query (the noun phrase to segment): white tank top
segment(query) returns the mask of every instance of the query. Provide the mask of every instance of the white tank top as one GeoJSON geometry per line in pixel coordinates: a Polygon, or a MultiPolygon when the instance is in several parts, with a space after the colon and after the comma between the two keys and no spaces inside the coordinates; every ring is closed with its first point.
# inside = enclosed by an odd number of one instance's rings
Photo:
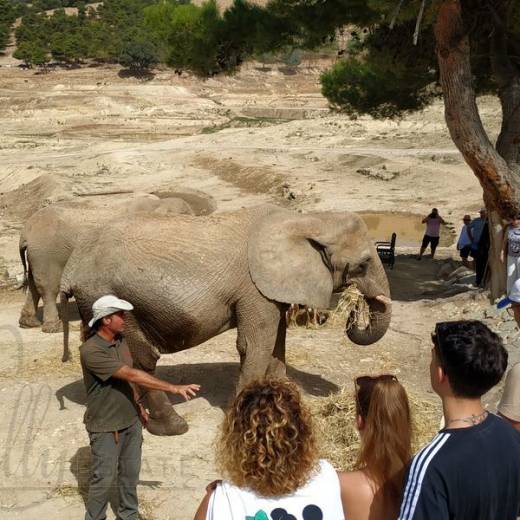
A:
{"type": "Polygon", "coordinates": [[[218,485],[212,495],[209,502],[206,520],[344,520],[339,481],[337,474],[331,464],[324,460],[320,460],[319,469],[308,483],[290,495],[264,498],[249,490],[237,487],[226,481],[218,485]]]}

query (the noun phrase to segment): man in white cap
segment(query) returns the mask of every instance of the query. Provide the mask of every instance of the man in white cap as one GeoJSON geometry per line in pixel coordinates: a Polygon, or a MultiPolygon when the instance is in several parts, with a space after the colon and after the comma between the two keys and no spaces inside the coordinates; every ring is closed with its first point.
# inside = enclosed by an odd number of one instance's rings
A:
{"type": "Polygon", "coordinates": [[[125,321],[124,313],[133,309],[132,304],[113,295],[106,295],[95,301],[92,307],[93,317],[88,324],[95,332],[80,348],[80,356],[87,396],[87,407],[84,420],[90,439],[92,466],[85,520],[104,520],[113,481],[118,478],[119,500],[117,518],[121,520],[137,520],[139,516],[136,488],[141,464],[142,424],[146,425],[149,416],[141,403],[136,384],[140,387],[179,394],[188,400],[200,389],[199,385],[174,385],[156,378],[142,370],[134,369],[130,351],[122,335],[125,321]]]}

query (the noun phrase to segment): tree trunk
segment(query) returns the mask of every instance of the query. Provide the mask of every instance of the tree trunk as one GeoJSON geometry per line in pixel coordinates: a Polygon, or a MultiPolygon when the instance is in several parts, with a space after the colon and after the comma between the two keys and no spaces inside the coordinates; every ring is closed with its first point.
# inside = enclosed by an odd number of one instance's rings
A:
{"type": "Polygon", "coordinates": [[[488,276],[490,291],[490,295],[493,300],[503,295],[506,291],[506,267],[500,260],[500,253],[502,245],[504,222],[498,213],[494,210],[488,211],[488,223],[490,238],[490,249],[488,255],[488,276]]]}
{"type": "MultiPolygon", "coordinates": [[[[437,48],[437,56],[440,72],[440,79],[444,96],[446,122],[453,141],[480,182],[484,192],[484,198],[490,219],[490,231],[491,247],[489,259],[489,265],[491,269],[491,298],[499,297],[504,291],[505,283],[505,271],[498,258],[500,249],[501,225],[500,219],[508,219],[520,209],[520,180],[515,170],[514,156],[508,155],[512,160],[509,164],[503,156],[493,146],[482,124],[477,106],[471,71],[469,38],[463,23],[460,0],[443,0],[440,6],[434,30],[437,48]]],[[[512,130],[503,126],[503,143],[510,142],[506,138],[512,130]]],[[[513,106],[512,113],[516,114],[513,106]]]]}

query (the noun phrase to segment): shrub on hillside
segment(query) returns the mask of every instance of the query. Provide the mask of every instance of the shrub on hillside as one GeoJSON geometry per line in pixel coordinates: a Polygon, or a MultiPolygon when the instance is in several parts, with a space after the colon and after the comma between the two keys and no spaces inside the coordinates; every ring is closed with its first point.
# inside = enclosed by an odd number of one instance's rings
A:
{"type": "Polygon", "coordinates": [[[173,12],[171,22],[171,28],[168,40],[170,50],[168,58],[168,64],[178,69],[188,69],[202,76],[210,76],[219,72],[220,68],[217,61],[219,38],[219,34],[222,23],[215,1],[211,0],[199,7],[191,4],[178,6],[173,12]]]}
{"type": "Polygon", "coordinates": [[[140,41],[130,41],[124,44],[121,54],[119,58],[119,63],[123,66],[129,68],[132,72],[139,73],[146,71],[159,62],[158,57],[157,50],[154,44],[149,41],[142,40],[140,41]]]}

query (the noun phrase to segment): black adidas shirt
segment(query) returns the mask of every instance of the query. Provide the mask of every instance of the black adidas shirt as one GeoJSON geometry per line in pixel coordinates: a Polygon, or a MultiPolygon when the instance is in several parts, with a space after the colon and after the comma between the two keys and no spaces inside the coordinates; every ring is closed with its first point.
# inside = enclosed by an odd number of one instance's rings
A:
{"type": "Polygon", "coordinates": [[[490,413],[481,424],[467,428],[441,430],[437,436],[414,457],[408,471],[399,520],[516,520],[520,515],[520,433],[504,420],[490,413]]]}

